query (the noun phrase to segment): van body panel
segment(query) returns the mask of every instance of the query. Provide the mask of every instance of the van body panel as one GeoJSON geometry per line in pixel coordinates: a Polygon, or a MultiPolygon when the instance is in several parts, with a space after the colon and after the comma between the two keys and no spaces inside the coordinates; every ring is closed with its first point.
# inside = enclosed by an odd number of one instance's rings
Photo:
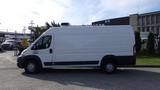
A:
{"type": "Polygon", "coordinates": [[[67,27],[63,29],[57,30],[53,33],[55,33],[55,56],[56,58],[54,62],[77,61],[99,61],[101,60],[103,56],[107,55],[124,56],[131,56],[133,55],[133,51],[134,39],[133,32],[131,27],[126,27],[120,28],[121,26],[117,27],[111,26],[109,27],[85,27],[77,28],[79,27],[73,28],[71,28],[67,27]]]}
{"type": "Polygon", "coordinates": [[[45,67],[50,67],[56,65],[64,65],[83,66],[100,66],[102,58],[107,55],[112,55],[116,57],[117,66],[118,65],[133,65],[135,64],[135,60],[133,50],[134,44],[135,46],[135,41],[134,32],[131,26],[127,25],[121,25],[119,26],[73,26],[59,27],[55,27],[51,28],[45,32],[30,46],[25,50],[23,51],[21,56],[32,55],[36,55],[41,59],[42,65],[45,69],[45,67]],[[46,35],[51,35],[52,37],[51,45],[48,48],[44,49],[36,50],[32,50],[33,45],[39,40],[46,35]],[[50,49],[52,49],[52,53],[50,53],[50,49]]]}

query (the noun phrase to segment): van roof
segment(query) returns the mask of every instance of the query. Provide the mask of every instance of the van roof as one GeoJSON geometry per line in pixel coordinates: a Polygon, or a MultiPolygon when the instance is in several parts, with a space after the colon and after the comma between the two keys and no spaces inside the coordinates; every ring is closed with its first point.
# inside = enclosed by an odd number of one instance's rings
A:
{"type": "Polygon", "coordinates": [[[67,30],[71,31],[72,29],[72,31],[79,30],[77,31],[86,30],[94,30],[98,32],[100,31],[98,30],[102,30],[104,33],[104,31],[108,31],[108,30],[110,31],[115,30],[115,31],[119,30],[117,31],[121,30],[119,31],[129,32],[133,31],[132,27],[129,25],[113,25],[109,26],[67,26],[57,27],[53,27],[46,31],[45,33],[53,33],[53,31],[60,31],[58,30],[62,31],[65,30],[63,31],[67,30]]]}
{"type": "Polygon", "coordinates": [[[68,26],[54,27],[53,27],[49,29],[53,29],[66,28],[94,28],[92,27],[99,28],[108,28],[106,27],[110,28],[112,27],[119,28],[131,28],[131,25],[116,25],[102,26],[96,26],[86,25],[88,26],[82,25],[74,25],[72,26],[68,26]]]}

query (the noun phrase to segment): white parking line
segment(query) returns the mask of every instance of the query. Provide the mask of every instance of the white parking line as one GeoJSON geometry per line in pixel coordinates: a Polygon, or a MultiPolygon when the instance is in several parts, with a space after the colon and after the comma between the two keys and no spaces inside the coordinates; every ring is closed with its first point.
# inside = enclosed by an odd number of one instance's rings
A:
{"type": "Polygon", "coordinates": [[[14,59],[10,57],[6,57],[7,60],[15,64],[17,63],[16,60],[12,60],[14,59]]]}
{"type": "Polygon", "coordinates": [[[6,61],[7,60],[12,63],[16,64],[16,60],[13,60],[17,58],[13,56],[12,52],[3,52],[5,53],[0,53],[0,57],[1,59],[0,60],[6,61]],[[3,58],[3,59],[2,60],[2,58],[3,58]]]}

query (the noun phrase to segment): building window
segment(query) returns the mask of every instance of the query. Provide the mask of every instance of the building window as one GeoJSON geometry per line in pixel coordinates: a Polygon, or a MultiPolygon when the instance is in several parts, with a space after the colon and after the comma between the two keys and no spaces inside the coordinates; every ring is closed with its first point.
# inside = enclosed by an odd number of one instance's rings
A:
{"type": "Polygon", "coordinates": [[[157,27],[156,29],[156,33],[159,34],[160,33],[159,29],[160,27],[157,27]]]}
{"type": "Polygon", "coordinates": [[[139,17],[138,21],[138,25],[141,26],[142,26],[142,17],[139,17]]]}
{"type": "Polygon", "coordinates": [[[152,15],[151,18],[151,24],[154,24],[154,15],[152,15]]]}
{"type": "Polygon", "coordinates": [[[145,28],[143,26],[142,28],[142,32],[145,32],[145,28]]]}
{"type": "Polygon", "coordinates": [[[145,25],[145,17],[142,17],[142,25],[145,25]]]}
{"type": "Polygon", "coordinates": [[[157,25],[158,24],[160,23],[160,14],[157,14],[157,19],[156,17],[157,21],[157,25]]]}
{"type": "Polygon", "coordinates": [[[153,26],[152,28],[151,26],[151,31],[152,33],[156,33],[153,26]]]}
{"type": "Polygon", "coordinates": [[[150,28],[148,26],[147,28],[147,32],[150,32],[150,28]]]}
{"type": "Polygon", "coordinates": [[[105,19],[105,23],[110,23],[110,19],[106,20],[105,19]]]}
{"type": "Polygon", "coordinates": [[[146,25],[150,24],[149,23],[149,16],[146,16],[146,25]]]}
{"type": "Polygon", "coordinates": [[[158,15],[156,13],[155,18],[156,25],[158,22],[157,18],[158,20],[158,15]]]}
{"type": "Polygon", "coordinates": [[[158,23],[160,23],[160,14],[158,14],[158,23]]]}

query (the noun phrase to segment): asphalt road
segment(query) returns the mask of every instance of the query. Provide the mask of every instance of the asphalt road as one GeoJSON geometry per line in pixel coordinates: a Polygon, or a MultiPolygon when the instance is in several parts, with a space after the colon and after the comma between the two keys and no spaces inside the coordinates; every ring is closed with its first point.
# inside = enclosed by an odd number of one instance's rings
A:
{"type": "Polygon", "coordinates": [[[109,75],[98,70],[94,69],[58,69],[46,70],[39,74],[33,75],[25,74],[23,70],[16,67],[16,57],[14,56],[12,50],[8,52],[0,53],[0,90],[160,90],[160,68],[121,68],[114,74],[109,75]]]}

